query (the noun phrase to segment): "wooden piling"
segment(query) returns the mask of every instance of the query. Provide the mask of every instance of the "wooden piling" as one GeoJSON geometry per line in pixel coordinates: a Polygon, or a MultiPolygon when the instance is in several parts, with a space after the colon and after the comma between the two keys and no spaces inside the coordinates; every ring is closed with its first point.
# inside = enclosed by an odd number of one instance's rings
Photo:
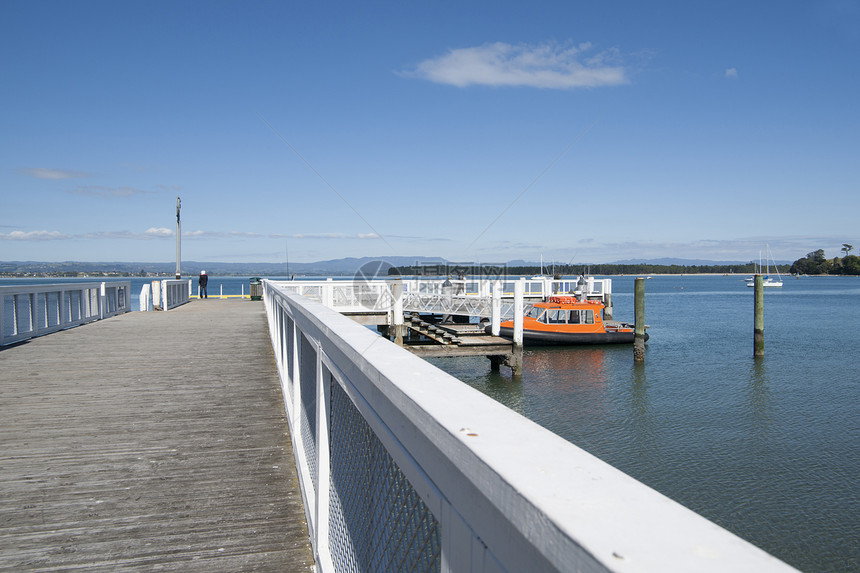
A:
{"type": "Polygon", "coordinates": [[[764,356],[764,295],[763,278],[761,274],[756,274],[754,280],[754,357],[764,356]]]}
{"type": "Polygon", "coordinates": [[[633,351],[634,349],[634,362],[645,362],[645,321],[644,317],[645,295],[645,279],[641,277],[635,279],[634,288],[634,310],[635,318],[633,351]]]}
{"type": "Polygon", "coordinates": [[[523,373],[523,344],[518,345],[514,345],[508,363],[512,371],[512,377],[517,378],[521,377],[523,373]]]}

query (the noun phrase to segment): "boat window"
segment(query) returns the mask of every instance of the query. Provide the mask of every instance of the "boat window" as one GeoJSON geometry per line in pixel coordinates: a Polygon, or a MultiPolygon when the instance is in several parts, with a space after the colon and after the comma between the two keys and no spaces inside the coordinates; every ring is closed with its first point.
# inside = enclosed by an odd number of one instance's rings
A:
{"type": "Polygon", "coordinates": [[[567,311],[560,309],[547,309],[547,323],[552,324],[562,324],[566,323],[566,317],[567,311]]]}
{"type": "Polygon", "coordinates": [[[544,309],[539,307],[534,307],[530,309],[526,315],[527,316],[534,319],[538,320],[542,313],[544,309]]]}
{"type": "Polygon", "coordinates": [[[571,324],[580,324],[580,311],[578,310],[570,310],[569,313],[569,317],[568,322],[571,324]]]}
{"type": "Polygon", "coordinates": [[[594,324],[594,311],[591,309],[581,311],[585,314],[583,323],[587,324],[594,324]]]}

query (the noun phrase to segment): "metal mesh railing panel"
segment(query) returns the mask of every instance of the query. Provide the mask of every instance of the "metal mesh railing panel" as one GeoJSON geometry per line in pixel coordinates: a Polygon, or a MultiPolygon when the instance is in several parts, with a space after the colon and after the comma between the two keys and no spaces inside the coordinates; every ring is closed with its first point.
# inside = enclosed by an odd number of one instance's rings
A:
{"type": "Polygon", "coordinates": [[[285,321],[285,325],[286,333],[285,337],[286,341],[285,346],[285,357],[284,361],[286,365],[288,390],[287,395],[289,400],[292,398],[294,389],[293,387],[294,379],[293,345],[294,323],[292,318],[287,315],[285,321]]]}
{"type": "Polygon", "coordinates": [[[317,488],[318,473],[316,451],[316,373],[317,353],[313,344],[302,334],[300,338],[299,361],[300,375],[299,379],[300,385],[301,402],[300,415],[301,433],[305,455],[311,477],[312,484],[316,492],[317,488]]]}
{"type": "Polygon", "coordinates": [[[330,430],[331,480],[329,539],[335,570],[346,572],[408,571],[441,571],[441,526],[336,380],[331,378],[331,426],[330,430]]]}

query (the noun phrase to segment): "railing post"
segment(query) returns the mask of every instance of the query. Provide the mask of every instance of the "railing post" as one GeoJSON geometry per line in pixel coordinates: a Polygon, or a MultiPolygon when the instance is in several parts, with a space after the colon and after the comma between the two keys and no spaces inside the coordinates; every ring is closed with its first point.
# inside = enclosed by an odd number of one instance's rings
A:
{"type": "Polygon", "coordinates": [[[141,292],[139,296],[139,311],[152,311],[152,303],[151,284],[144,284],[141,289],[141,292]]]}
{"type": "Polygon", "coordinates": [[[68,310],[65,299],[66,291],[61,289],[58,293],[58,325],[60,326],[67,321],[67,314],[68,310]]]}
{"type": "Polygon", "coordinates": [[[29,295],[29,324],[30,332],[35,333],[37,329],[37,323],[36,310],[35,308],[37,300],[35,292],[29,295]]]}
{"type": "Polygon", "coordinates": [[[502,285],[501,281],[496,281],[493,283],[492,296],[491,331],[493,336],[499,336],[500,332],[502,285]]]}
{"type": "Polygon", "coordinates": [[[514,326],[513,341],[516,345],[523,346],[523,324],[524,302],[524,297],[525,279],[521,279],[514,283],[514,295],[513,322],[514,326]]]}
{"type": "Polygon", "coordinates": [[[291,360],[291,366],[288,372],[292,372],[292,395],[284,398],[290,400],[292,418],[297,422],[290,427],[292,427],[294,443],[301,443],[302,438],[301,425],[298,421],[301,409],[301,370],[299,358],[299,351],[301,332],[297,323],[293,320],[292,335],[292,346],[289,350],[289,360],[291,360]]]}
{"type": "Polygon", "coordinates": [[[18,335],[18,295],[13,293],[12,298],[12,330],[11,335],[18,335]]]}
{"type": "Polygon", "coordinates": [[[47,330],[49,326],[49,317],[48,302],[49,296],[48,292],[44,292],[38,297],[44,301],[44,306],[39,308],[42,310],[39,312],[40,324],[40,328],[47,330]]]}
{"type": "Polygon", "coordinates": [[[322,291],[321,296],[322,304],[328,308],[333,308],[334,304],[333,302],[334,298],[333,290],[334,288],[333,279],[329,277],[325,282],[325,283],[322,287],[322,291]]]}
{"type": "Polygon", "coordinates": [[[106,283],[101,281],[99,288],[99,299],[98,303],[99,319],[104,319],[105,314],[106,296],[106,283]]]}
{"type": "Polygon", "coordinates": [[[403,344],[404,324],[403,301],[403,284],[401,279],[396,279],[392,285],[393,304],[392,309],[395,343],[402,346],[403,344]]]}
{"type": "Polygon", "coordinates": [[[314,531],[316,535],[316,542],[317,554],[321,556],[328,556],[330,552],[328,535],[329,531],[330,485],[330,455],[329,434],[330,388],[331,375],[324,375],[327,370],[323,365],[321,347],[317,345],[316,350],[317,363],[316,368],[317,410],[316,415],[317,422],[316,429],[316,445],[317,475],[318,479],[316,501],[316,515],[314,531]]]}
{"type": "Polygon", "coordinates": [[[509,361],[513,376],[517,377],[522,375],[523,343],[523,329],[524,297],[525,279],[522,278],[514,283],[514,308],[513,327],[514,325],[512,355],[509,361]]]}

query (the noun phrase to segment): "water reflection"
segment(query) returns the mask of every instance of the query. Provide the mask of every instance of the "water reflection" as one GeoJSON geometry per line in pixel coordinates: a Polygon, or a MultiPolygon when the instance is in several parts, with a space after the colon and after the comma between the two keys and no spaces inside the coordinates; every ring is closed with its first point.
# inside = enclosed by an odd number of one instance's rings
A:
{"type": "Polygon", "coordinates": [[[548,429],[581,447],[590,450],[598,448],[609,436],[600,429],[609,426],[616,413],[613,409],[612,366],[612,349],[605,347],[591,347],[559,348],[547,347],[528,349],[525,354],[522,384],[525,401],[523,413],[548,429]]]}
{"type": "Polygon", "coordinates": [[[512,379],[503,375],[501,371],[497,370],[495,371],[490,371],[482,382],[482,387],[477,388],[483,392],[509,408],[521,414],[525,415],[525,401],[521,379],[512,379]]]}
{"type": "Polygon", "coordinates": [[[649,399],[646,364],[640,363],[631,363],[629,406],[629,432],[630,444],[633,451],[631,456],[638,467],[654,466],[659,452],[656,425],[649,399]]]}
{"type": "Polygon", "coordinates": [[[601,387],[607,385],[606,360],[605,348],[599,347],[565,348],[555,348],[550,347],[527,350],[524,359],[524,371],[530,371],[537,375],[542,375],[548,372],[554,373],[559,379],[567,384],[574,384],[580,382],[584,384],[601,387]]]}
{"type": "Polygon", "coordinates": [[[771,395],[769,383],[767,364],[765,357],[757,357],[752,361],[749,374],[749,382],[746,393],[746,397],[749,420],[748,436],[755,446],[766,447],[766,442],[769,436],[773,418],[771,395]]]}

